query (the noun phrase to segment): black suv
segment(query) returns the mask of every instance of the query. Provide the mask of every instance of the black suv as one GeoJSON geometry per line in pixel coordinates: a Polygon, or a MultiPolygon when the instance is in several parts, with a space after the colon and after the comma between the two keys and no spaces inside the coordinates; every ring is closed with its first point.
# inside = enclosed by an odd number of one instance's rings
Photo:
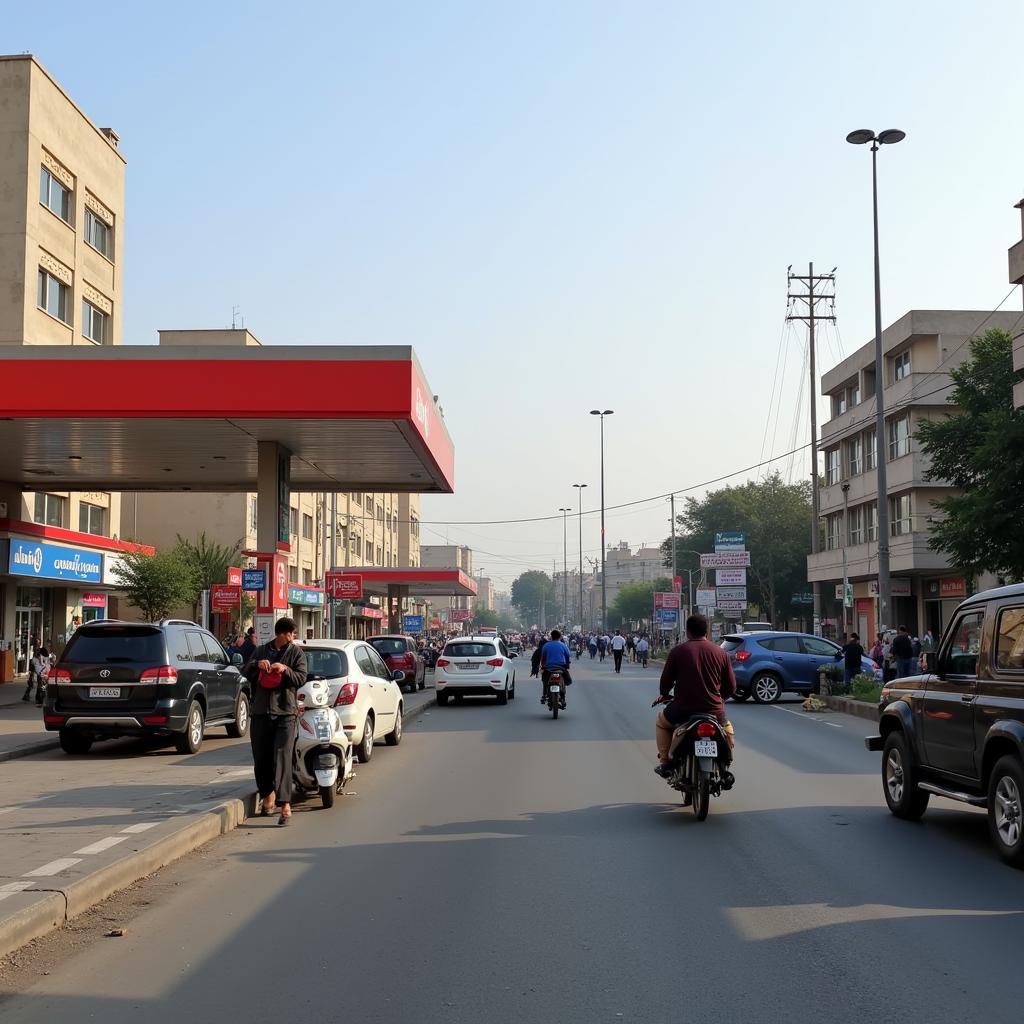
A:
{"type": "Polygon", "coordinates": [[[883,793],[893,815],[914,821],[924,814],[932,793],[987,809],[991,839],[1006,862],[1024,868],[1024,585],[1018,584],[980,593],[960,604],[939,644],[933,672],[890,682],[888,703],[881,709],[879,735],[866,738],[867,749],[883,751],[882,767],[883,793]]]}
{"type": "Polygon", "coordinates": [[[153,624],[101,620],[82,625],[74,634],[48,678],[44,712],[45,729],[59,732],[61,748],[69,754],[86,754],[95,740],[131,735],[173,735],[176,748],[180,753],[195,753],[200,748],[207,726],[225,726],[230,737],[242,737],[248,732],[250,713],[250,686],[240,672],[241,655],[229,659],[218,639],[197,624],[183,620],[164,620],[153,624]]]}

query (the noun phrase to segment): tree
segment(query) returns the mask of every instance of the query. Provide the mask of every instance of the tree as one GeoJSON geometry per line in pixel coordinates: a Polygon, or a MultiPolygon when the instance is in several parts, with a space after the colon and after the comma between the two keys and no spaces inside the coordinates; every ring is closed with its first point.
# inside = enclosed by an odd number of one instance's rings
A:
{"type": "MultiPolygon", "coordinates": [[[[677,567],[694,567],[695,556],[688,551],[713,552],[715,531],[739,531],[746,534],[746,547],[751,555],[751,566],[747,571],[748,600],[767,608],[772,622],[777,623],[781,614],[792,617],[803,612],[791,603],[792,594],[805,591],[807,584],[807,556],[810,552],[811,524],[810,483],[785,484],[777,473],[761,481],[752,481],[710,492],[701,499],[686,498],[683,511],[676,518],[682,534],[677,536],[677,567]]],[[[671,565],[671,542],[669,538],[662,544],[666,565],[671,565]]]]}
{"type": "Polygon", "coordinates": [[[653,613],[653,595],[655,591],[654,583],[635,582],[623,584],[619,589],[615,599],[609,609],[609,620],[612,625],[627,625],[643,619],[650,620],[653,613]]]}
{"type": "Polygon", "coordinates": [[[499,623],[499,616],[494,610],[486,608],[478,608],[473,612],[474,625],[477,627],[487,626],[488,627],[498,627],[499,623]]]}
{"type": "Polygon", "coordinates": [[[992,329],[970,342],[970,358],[949,372],[955,386],[947,401],[958,409],[947,417],[920,424],[915,436],[931,463],[925,478],[952,484],[959,492],[932,503],[941,517],[931,521],[930,548],[947,554],[954,564],[969,573],[990,572],[1014,581],[1024,579],[1024,533],[1020,529],[1020,511],[1024,470],[1024,411],[1013,407],[1013,387],[1024,378],[1024,374],[1013,370],[1012,339],[1004,330],[992,329]]]}
{"type": "Polygon", "coordinates": [[[194,541],[189,541],[178,534],[175,552],[189,569],[189,589],[185,599],[192,607],[193,618],[198,619],[199,608],[202,592],[217,584],[226,583],[228,568],[236,565],[240,555],[242,543],[238,541],[233,545],[224,545],[211,541],[203,531],[194,541]]]}
{"type": "Polygon", "coordinates": [[[169,617],[173,610],[185,602],[190,592],[191,580],[191,569],[173,550],[150,555],[140,552],[130,552],[122,555],[113,569],[113,574],[126,594],[129,604],[139,609],[148,622],[169,617]]]}
{"type": "Polygon", "coordinates": [[[511,590],[511,601],[521,612],[523,619],[531,623],[540,623],[542,605],[545,612],[545,618],[555,620],[556,600],[554,581],[542,571],[531,570],[521,575],[513,582],[511,590]]]}

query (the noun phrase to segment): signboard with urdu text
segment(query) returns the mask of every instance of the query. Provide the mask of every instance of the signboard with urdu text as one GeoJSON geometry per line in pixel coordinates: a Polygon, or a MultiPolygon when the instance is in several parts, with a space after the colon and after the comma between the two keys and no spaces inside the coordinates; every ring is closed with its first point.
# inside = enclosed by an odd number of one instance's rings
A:
{"type": "Polygon", "coordinates": [[[714,607],[716,603],[716,588],[712,587],[698,587],[696,591],[696,602],[698,606],[709,607],[714,607]]]}
{"type": "Polygon", "coordinates": [[[724,601],[741,601],[746,603],[747,599],[747,588],[743,586],[722,587],[720,585],[717,589],[716,597],[719,604],[724,601]]]}
{"type": "Polygon", "coordinates": [[[749,567],[751,563],[751,557],[749,551],[732,551],[700,554],[701,568],[714,568],[749,567]]]}
{"type": "Polygon", "coordinates": [[[720,569],[715,570],[716,578],[716,582],[718,586],[746,586],[746,568],[720,569]]]}
{"type": "Polygon", "coordinates": [[[329,572],[326,575],[326,586],[327,592],[333,599],[352,600],[359,600],[363,598],[363,577],[359,574],[329,572]]]}

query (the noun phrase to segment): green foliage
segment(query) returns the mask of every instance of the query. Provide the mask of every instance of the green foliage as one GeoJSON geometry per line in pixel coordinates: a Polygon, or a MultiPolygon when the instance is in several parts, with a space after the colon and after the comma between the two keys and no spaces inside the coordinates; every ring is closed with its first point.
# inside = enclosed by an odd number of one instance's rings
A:
{"type": "Polygon", "coordinates": [[[861,672],[853,678],[851,685],[852,695],[854,699],[871,703],[878,703],[882,688],[875,678],[861,672]]]}
{"type": "Polygon", "coordinates": [[[1024,579],[1024,532],[1020,528],[1020,512],[1024,466],[1024,412],[1013,407],[1013,387],[1024,375],[1013,370],[1012,339],[1004,330],[992,329],[970,342],[970,358],[949,372],[954,384],[948,401],[959,409],[949,417],[920,424],[915,436],[930,462],[927,478],[952,484],[960,492],[933,503],[941,517],[932,522],[929,546],[947,554],[953,563],[968,573],[990,572],[1014,581],[1024,579]]]}
{"type": "Polygon", "coordinates": [[[546,618],[553,621],[556,617],[556,598],[554,581],[542,571],[532,570],[521,575],[513,582],[511,590],[511,601],[520,611],[523,618],[531,624],[540,622],[542,603],[545,609],[546,618]]]}
{"type": "Polygon", "coordinates": [[[178,535],[174,552],[188,568],[189,578],[189,590],[184,600],[191,605],[193,618],[197,618],[202,593],[213,585],[226,583],[228,568],[237,565],[241,550],[241,540],[230,546],[211,541],[203,531],[193,542],[178,535]]]}
{"type": "MultiPolygon", "coordinates": [[[[700,499],[686,497],[683,511],[676,518],[682,535],[677,535],[677,568],[695,568],[696,556],[687,551],[712,552],[715,531],[739,531],[746,534],[746,546],[751,555],[751,566],[747,571],[748,602],[759,605],[776,626],[783,615],[805,615],[806,608],[791,606],[791,595],[807,590],[807,558],[811,545],[811,504],[810,481],[787,485],[777,473],[761,481],[752,481],[710,492],[700,499]]],[[[662,544],[666,565],[671,565],[671,542],[670,538],[662,544]]]]}
{"type": "Polygon", "coordinates": [[[191,585],[191,570],[175,550],[148,555],[138,552],[124,554],[112,570],[130,605],[140,610],[149,622],[168,617],[173,611],[187,600],[191,585]]]}
{"type": "Polygon", "coordinates": [[[653,596],[656,584],[637,582],[622,585],[609,609],[609,623],[612,627],[631,624],[643,619],[650,620],[653,613],[653,596]]]}
{"type": "Polygon", "coordinates": [[[476,608],[473,614],[473,622],[476,627],[486,626],[495,627],[499,627],[499,616],[494,610],[485,608],[476,608]]]}

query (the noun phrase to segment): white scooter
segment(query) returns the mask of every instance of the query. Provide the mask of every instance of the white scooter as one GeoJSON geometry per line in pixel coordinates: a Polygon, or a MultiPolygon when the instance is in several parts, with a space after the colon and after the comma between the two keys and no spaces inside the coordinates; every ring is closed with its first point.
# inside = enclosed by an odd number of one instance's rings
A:
{"type": "Polygon", "coordinates": [[[301,792],[319,792],[324,809],[333,806],[335,797],[353,776],[354,748],[343,727],[339,715],[329,703],[329,685],[324,679],[310,679],[297,693],[299,712],[293,767],[294,784],[301,792]]]}

